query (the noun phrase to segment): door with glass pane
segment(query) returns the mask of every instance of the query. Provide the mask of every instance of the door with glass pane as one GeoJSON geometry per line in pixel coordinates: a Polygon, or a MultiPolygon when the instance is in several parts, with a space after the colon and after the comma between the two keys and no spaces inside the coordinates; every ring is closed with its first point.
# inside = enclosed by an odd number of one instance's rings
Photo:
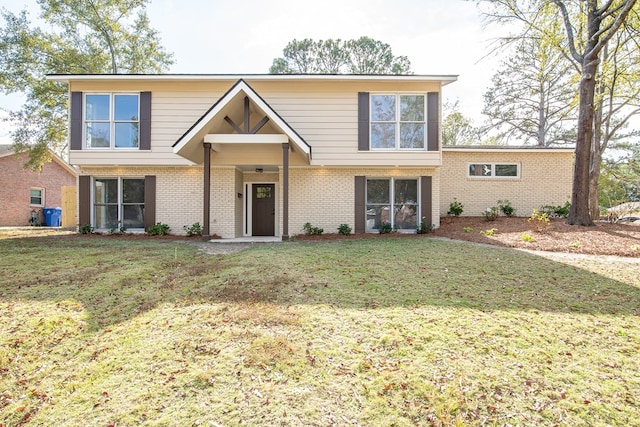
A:
{"type": "Polygon", "coordinates": [[[252,184],[252,236],[274,236],[275,232],[275,184],[252,184]]]}

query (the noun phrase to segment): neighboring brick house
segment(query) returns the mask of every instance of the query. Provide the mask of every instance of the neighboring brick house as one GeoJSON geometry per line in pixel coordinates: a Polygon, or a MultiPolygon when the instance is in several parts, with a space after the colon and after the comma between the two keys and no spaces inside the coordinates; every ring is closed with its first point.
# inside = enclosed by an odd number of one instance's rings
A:
{"type": "MultiPolygon", "coordinates": [[[[58,208],[62,206],[62,187],[75,187],[77,176],[75,170],[60,158],[55,155],[52,161],[44,164],[41,172],[36,172],[23,167],[27,160],[27,154],[14,154],[11,145],[0,145],[0,226],[28,226],[31,212],[35,210],[42,218],[42,210],[46,207],[58,208]]],[[[75,215],[75,212],[67,214],[75,215]]]]}
{"type": "Polygon", "coordinates": [[[454,196],[465,204],[465,214],[476,215],[499,199],[509,198],[520,214],[543,204],[563,204],[571,190],[572,160],[570,150],[498,150],[479,147],[460,151],[441,147],[441,94],[443,86],[456,81],[456,76],[262,75],[52,75],[47,78],[70,85],[70,163],[78,167],[78,223],[89,224],[101,231],[120,227],[141,231],[158,222],[170,225],[172,233],[183,233],[183,227],[199,222],[203,227],[205,236],[217,235],[223,238],[251,236],[278,236],[284,239],[302,232],[306,222],[334,233],[340,224],[349,224],[355,232],[377,232],[384,222],[401,231],[414,231],[422,219],[437,226],[454,196]]]}

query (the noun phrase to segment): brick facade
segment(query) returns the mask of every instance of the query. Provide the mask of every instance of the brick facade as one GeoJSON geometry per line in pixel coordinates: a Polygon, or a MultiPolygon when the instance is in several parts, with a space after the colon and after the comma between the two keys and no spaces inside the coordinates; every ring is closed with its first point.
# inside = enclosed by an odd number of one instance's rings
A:
{"type": "Polygon", "coordinates": [[[572,190],[573,154],[568,150],[544,150],[516,151],[508,149],[489,151],[485,147],[475,150],[443,150],[443,164],[441,168],[441,181],[440,209],[444,216],[449,209],[449,205],[455,198],[464,205],[464,216],[480,216],[487,208],[497,206],[497,200],[509,200],[516,210],[515,215],[529,217],[533,209],[537,209],[544,205],[562,205],[570,199],[572,190]],[[490,178],[468,177],[469,163],[516,163],[520,165],[520,178],[490,178]]]}
{"type": "Polygon", "coordinates": [[[62,206],[62,186],[76,186],[76,176],[68,169],[56,161],[52,161],[43,165],[42,171],[38,173],[23,167],[28,158],[26,154],[8,154],[0,157],[0,226],[29,226],[30,212],[34,209],[41,212],[44,207],[52,207],[56,208],[62,206]],[[44,190],[44,206],[34,206],[30,204],[30,192],[31,188],[39,188],[44,190]]]}

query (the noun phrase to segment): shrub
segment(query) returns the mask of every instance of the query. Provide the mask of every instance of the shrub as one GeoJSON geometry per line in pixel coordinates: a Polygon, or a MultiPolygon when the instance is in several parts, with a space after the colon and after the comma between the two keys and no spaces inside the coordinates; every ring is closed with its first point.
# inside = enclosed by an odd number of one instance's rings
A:
{"type": "Polygon", "coordinates": [[[463,229],[465,233],[469,233],[473,231],[473,228],[468,226],[467,227],[463,227],[465,228],[463,229]]]}
{"type": "Polygon", "coordinates": [[[515,212],[515,208],[512,207],[510,201],[505,199],[506,200],[498,200],[498,207],[503,214],[509,217],[513,216],[515,212]]]}
{"type": "Polygon", "coordinates": [[[83,224],[79,226],[79,232],[82,234],[92,234],[94,230],[94,227],[90,224],[83,224]]]}
{"type": "Polygon", "coordinates": [[[527,220],[532,226],[533,231],[540,232],[544,231],[549,225],[550,220],[546,212],[541,212],[536,209],[534,209],[531,215],[527,220]]]}
{"type": "Polygon", "coordinates": [[[496,228],[492,228],[487,230],[481,231],[480,230],[480,234],[490,237],[494,236],[495,234],[498,230],[496,228]]]}
{"type": "Polygon", "coordinates": [[[482,215],[485,221],[492,221],[497,219],[499,210],[498,209],[496,206],[488,208],[482,213],[482,215]]]}
{"type": "Polygon", "coordinates": [[[456,200],[458,199],[454,198],[453,202],[450,203],[449,210],[447,213],[449,215],[460,216],[463,212],[464,205],[458,201],[456,200]]]}
{"type": "Polygon", "coordinates": [[[435,227],[433,224],[429,225],[425,222],[426,218],[424,217],[423,216],[419,225],[416,229],[416,233],[419,234],[425,234],[433,231],[435,227]]]}
{"type": "Polygon", "coordinates": [[[546,205],[541,207],[539,211],[547,214],[548,218],[564,218],[568,217],[571,205],[568,201],[563,205],[556,205],[558,206],[550,205],[546,205]]]}
{"type": "Polygon", "coordinates": [[[535,242],[536,240],[535,238],[530,235],[531,234],[524,232],[520,237],[521,240],[525,242],[535,242]]]}
{"type": "Polygon", "coordinates": [[[197,222],[189,226],[183,226],[183,228],[189,237],[197,236],[201,236],[203,231],[203,230],[199,222],[197,222]]]}
{"type": "Polygon", "coordinates": [[[315,227],[313,226],[308,222],[303,225],[303,231],[304,229],[306,235],[320,235],[325,231],[321,228],[315,227]]]}
{"type": "Polygon", "coordinates": [[[337,229],[339,234],[347,236],[351,234],[352,229],[351,228],[348,224],[340,224],[337,229]]]}
{"type": "Polygon", "coordinates": [[[379,234],[387,234],[392,232],[393,231],[392,226],[390,222],[385,222],[380,226],[379,230],[379,234]]]}
{"type": "Polygon", "coordinates": [[[147,229],[147,233],[150,235],[167,235],[170,229],[170,227],[166,224],[164,224],[159,222],[152,226],[151,226],[147,229]]]}

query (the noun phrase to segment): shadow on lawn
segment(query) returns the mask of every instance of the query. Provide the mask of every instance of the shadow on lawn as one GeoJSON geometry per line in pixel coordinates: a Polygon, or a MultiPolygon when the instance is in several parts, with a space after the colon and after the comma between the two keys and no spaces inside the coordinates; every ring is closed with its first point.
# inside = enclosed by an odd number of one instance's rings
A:
{"type": "Polygon", "coordinates": [[[629,273],[627,283],[537,256],[506,249],[481,247],[475,245],[426,239],[370,239],[327,242],[296,242],[259,246],[241,253],[222,256],[207,255],[190,245],[176,241],[137,240],[127,241],[115,238],[83,238],[79,236],[0,240],[0,274],[6,279],[0,286],[1,300],[78,301],[89,314],[90,329],[100,329],[129,319],[163,304],[228,303],[267,302],[284,306],[322,304],[340,308],[367,309],[432,306],[491,310],[563,312],[585,314],[639,315],[640,292],[634,272],[629,273]]]}

